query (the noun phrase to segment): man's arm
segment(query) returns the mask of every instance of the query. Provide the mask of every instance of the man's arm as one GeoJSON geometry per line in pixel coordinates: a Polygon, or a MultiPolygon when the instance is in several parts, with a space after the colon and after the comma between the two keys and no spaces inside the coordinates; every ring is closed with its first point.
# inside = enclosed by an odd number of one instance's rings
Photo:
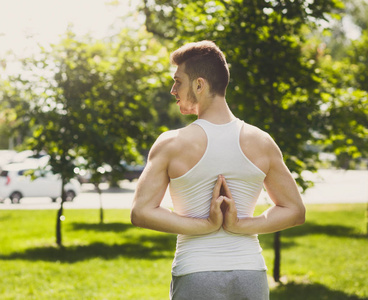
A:
{"type": "Polygon", "coordinates": [[[281,152],[278,147],[270,137],[268,143],[269,168],[264,183],[268,193],[275,206],[268,209],[259,216],[242,219],[238,219],[235,204],[231,197],[224,198],[227,205],[227,209],[224,215],[224,229],[230,232],[246,234],[259,234],[275,232],[305,223],[305,208],[296,184],[290,172],[284,163],[281,152]]]}
{"type": "Polygon", "coordinates": [[[181,216],[170,210],[160,206],[169,182],[169,177],[167,172],[170,161],[175,154],[173,150],[174,139],[169,133],[161,135],[152,148],[149,155],[147,164],[139,180],[135,194],[131,212],[131,222],[136,226],[165,232],[178,234],[197,235],[205,234],[213,232],[217,230],[221,227],[223,220],[223,216],[220,207],[222,199],[219,199],[218,195],[221,187],[221,179],[215,185],[213,201],[211,202],[210,215],[209,219],[200,219],[181,216]]]}

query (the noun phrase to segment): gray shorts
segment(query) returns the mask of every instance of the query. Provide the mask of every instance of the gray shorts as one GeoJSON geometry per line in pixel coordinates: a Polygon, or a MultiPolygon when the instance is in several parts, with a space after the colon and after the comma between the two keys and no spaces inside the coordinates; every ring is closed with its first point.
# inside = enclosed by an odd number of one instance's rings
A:
{"type": "Polygon", "coordinates": [[[175,300],[269,300],[269,290],[266,271],[242,270],[235,270],[233,271],[221,271],[199,272],[177,277],[176,276],[172,276],[170,291],[170,299],[175,300]]]}

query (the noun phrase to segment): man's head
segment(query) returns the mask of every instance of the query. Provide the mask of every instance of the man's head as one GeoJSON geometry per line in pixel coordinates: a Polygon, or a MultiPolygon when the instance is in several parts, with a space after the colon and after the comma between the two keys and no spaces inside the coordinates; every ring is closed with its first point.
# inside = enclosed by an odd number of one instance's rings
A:
{"type": "Polygon", "coordinates": [[[224,55],[214,42],[208,41],[202,41],[194,43],[189,43],[174,51],[171,55],[171,63],[178,66],[184,66],[183,70],[188,76],[191,82],[199,78],[202,78],[208,82],[211,94],[222,96],[225,96],[227,86],[229,82],[229,69],[224,55]]]}

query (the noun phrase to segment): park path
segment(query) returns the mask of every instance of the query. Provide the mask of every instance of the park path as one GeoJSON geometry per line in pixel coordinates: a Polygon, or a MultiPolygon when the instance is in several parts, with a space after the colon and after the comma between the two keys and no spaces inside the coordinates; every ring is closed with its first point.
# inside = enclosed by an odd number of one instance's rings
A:
{"type": "MultiPolygon", "coordinates": [[[[347,203],[364,203],[368,202],[368,170],[321,170],[316,174],[306,173],[305,177],[315,182],[315,186],[311,188],[302,196],[305,204],[347,203]]],[[[132,203],[134,193],[137,182],[122,181],[121,188],[113,189],[105,188],[102,197],[103,207],[108,209],[121,208],[130,208],[132,203]]],[[[93,185],[87,184],[82,185],[82,193],[76,197],[74,201],[65,203],[64,207],[67,209],[92,209],[99,208],[100,204],[98,195],[94,192],[93,185]]],[[[0,205],[0,210],[5,209],[57,209],[60,203],[52,203],[50,199],[46,198],[23,198],[21,204],[13,205],[7,201],[0,205]]],[[[272,203],[266,192],[262,191],[257,204],[272,203]]],[[[166,192],[162,205],[166,207],[172,207],[170,195],[166,192]]]]}
{"type": "MultiPolygon", "coordinates": [[[[304,178],[312,181],[315,183],[313,187],[308,189],[302,197],[305,204],[317,204],[340,203],[364,203],[368,202],[368,170],[339,170],[323,169],[315,173],[307,172],[303,174],[304,178]]],[[[264,192],[262,192],[259,200],[265,202],[269,202],[268,195],[264,192]]]]}

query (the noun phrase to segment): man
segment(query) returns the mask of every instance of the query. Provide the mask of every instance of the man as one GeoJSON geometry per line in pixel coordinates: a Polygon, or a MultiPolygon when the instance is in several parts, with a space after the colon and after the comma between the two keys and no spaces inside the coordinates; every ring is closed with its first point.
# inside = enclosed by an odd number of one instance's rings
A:
{"type": "Polygon", "coordinates": [[[241,121],[234,116],[226,103],[225,94],[229,79],[229,70],[223,53],[212,41],[200,42],[187,44],[172,53],[171,60],[177,67],[171,94],[175,96],[182,114],[196,114],[199,118],[187,127],[163,133],[153,145],[149,155],[147,165],[139,180],[131,212],[132,223],[137,226],[165,232],[178,234],[177,247],[172,269],[172,281],[170,293],[172,299],[227,299],[268,299],[268,288],[265,263],[262,256],[257,234],[269,233],[281,230],[304,223],[305,217],[305,208],[293,178],[283,161],[281,152],[270,136],[259,129],[241,121]],[[253,217],[254,209],[263,184],[275,205],[259,216],[253,217]],[[174,211],[159,206],[169,185],[174,211]]]}

